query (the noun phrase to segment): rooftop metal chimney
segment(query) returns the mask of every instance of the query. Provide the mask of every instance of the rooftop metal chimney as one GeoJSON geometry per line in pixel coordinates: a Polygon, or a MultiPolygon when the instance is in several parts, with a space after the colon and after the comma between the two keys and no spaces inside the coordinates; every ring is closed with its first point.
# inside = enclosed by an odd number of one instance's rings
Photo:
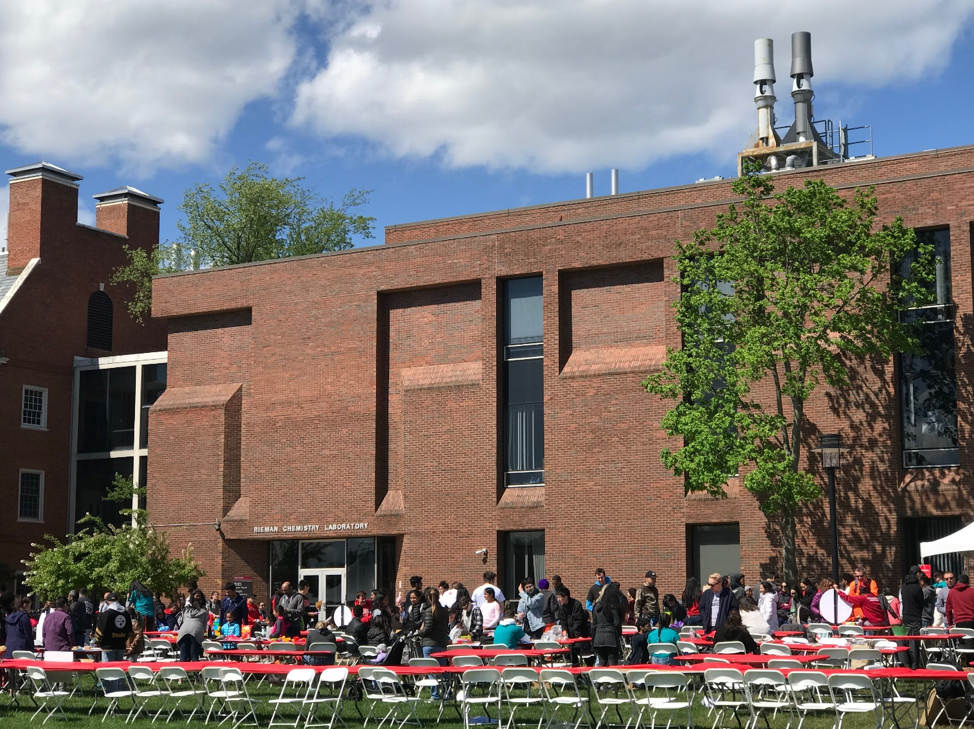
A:
{"type": "Polygon", "coordinates": [[[611,170],[610,178],[611,182],[611,195],[619,195],[619,170],[615,168],[611,170]]]}
{"type": "Polygon", "coordinates": [[[779,141],[774,131],[775,116],[774,111],[774,104],[776,100],[774,93],[773,85],[776,80],[773,57],[773,40],[768,38],[756,40],[754,44],[754,54],[755,64],[753,82],[756,87],[754,100],[758,113],[758,128],[749,145],[750,148],[761,147],[773,147],[778,145],[779,141]]]}
{"type": "Polygon", "coordinates": [[[793,83],[791,95],[794,101],[795,113],[795,120],[794,131],[798,142],[808,141],[814,138],[811,122],[812,116],[811,102],[813,95],[811,80],[813,74],[810,33],[804,31],[791,34],[792,53],[791,72],[793,83]]]}
{"type": "Polygon", "coordinates": [[[594,173],[586,173],[586,198],[590,198],[594,197],[594,173]]]}

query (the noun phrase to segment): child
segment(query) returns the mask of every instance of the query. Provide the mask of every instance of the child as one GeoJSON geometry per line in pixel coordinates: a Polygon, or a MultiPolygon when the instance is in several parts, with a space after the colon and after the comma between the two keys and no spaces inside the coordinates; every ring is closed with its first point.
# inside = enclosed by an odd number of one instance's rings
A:
{"type": "Polygon", "coordinates": [[[221,633],[223,637],[241,637],[240,625],[236,621],[236,617],[232,611],[228,611],[227,613],[226,622],[221,627],[221,633]]]}
{"type": "Polygon", "coordinates": [[[268,635],[268,639],[281,639],[286,636],[290,626],[290,624],[286,617],[286,611],[283,606],[279,605],[275,609],[275,622],[268,635]]]}
{"type": "Polygon", "coordinates": [[[504,617],[497,626],[494,632],[494,642],[504,644],[510,649],[516,648],[520,640],[525,637],[525,632],[515,621],[516,612],[516,607],[507,607],[504,613],[504,617]]]}

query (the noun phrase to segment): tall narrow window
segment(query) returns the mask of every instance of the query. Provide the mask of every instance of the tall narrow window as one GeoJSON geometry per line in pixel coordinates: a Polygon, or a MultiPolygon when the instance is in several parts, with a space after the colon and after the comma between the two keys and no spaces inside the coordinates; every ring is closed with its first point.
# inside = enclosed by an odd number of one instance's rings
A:
{"type": "Polygon", "coordinates": [[[113,325],[113,305],[109,296],[102,291],[96,291],[89,297],[87,319],[87,347],[107,351],[112,351],[113,325]]]}
{"type": "Polygon", "coordinates": [[[543,330],[542,277],[534,277],[508,280],[505,285],[504,378],[504,420],[506,459],[506,486],[535,486],[544,484],[543,330]]]}
{"type": "Polygon", "coordinates": [[[20,470],[20,477],[18,507],[18,521],[43,521],[43,495],[44,473],[39,471],[20,470]]]}
{"type": "MultiPolygon", "coordinates": [[[[948,228],[916,232],[919,239],[934,246],[936,258],[935,301],[929,305],[912,309],[904,314],[905,321],[918,322],[918,337],[924,353],[920,355],[901,354],[899,359],[900,369],[899,376],[904,468],[955,466],[959,464],[956,405],[957,386],[955,365],[954,310],[951,293],[950,233],[948,228]]],[[[901,261],[901,275],[908,275],[913,257],[901,261]]]]}
{"type": "Polygon", "coordinates": [[[505,535],[503,544],[504,554],[504,562],[503,589],[506,595],[512,597],[518,593],[517,585],[525,578],[536,581],[545,576],[545,531],[528,531],[526,532],[510,532],[505,535]]]}
{"type": "Polygon", "coordinates": [[[34,429],[47,429],[47,389],[24,385],[23,392],[22,427],[34,429]]]}

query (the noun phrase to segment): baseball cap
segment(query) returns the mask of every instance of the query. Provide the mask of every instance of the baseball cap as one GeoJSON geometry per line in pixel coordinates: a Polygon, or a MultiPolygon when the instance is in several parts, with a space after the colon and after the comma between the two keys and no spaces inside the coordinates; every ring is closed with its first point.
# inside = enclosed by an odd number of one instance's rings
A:
{"type": "Polygon", "coordinates": [[[645,577],[648,578],[656,579],[656,574],[654,571],[650,570],[646,572],[645,577]]]}

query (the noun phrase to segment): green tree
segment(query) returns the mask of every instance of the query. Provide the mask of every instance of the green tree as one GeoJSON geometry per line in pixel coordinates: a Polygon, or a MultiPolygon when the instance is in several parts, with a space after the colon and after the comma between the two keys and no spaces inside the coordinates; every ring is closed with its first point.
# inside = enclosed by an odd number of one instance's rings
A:
{"type": "Polygon", "coordinates": [[[210,184],[198,184],[185,191],[180,209],[186,217],[176,225],[182,235],[179,241],[163,244],[153,252],[125,247],[127,262],[113,272],[112,284],[128,286],[133,291],[128,306],[131,315],[141,323],[151,312],[151,280],[154,275],[204,267],[216,267],[352,248],[354,237],[372,238],[375,218],[355,213],[355,208],[367,204],[370,191],[351,189],[337,205],[303,185],[304,178],[272,178],[266,164],[251,162],[244,171],[234,166],[216,190],[210,184]]]}
{"type": "MultiPolygon", "coordinates": [[[[107,525],[99,518],[87,515],[78,522],[84,527],[64,541],[50,535],[45,535],[46,545],[37,544],[31,545],[36,549],[24,563],[26,567],[25,581],[41,599],[52,599],[82,587],[93,588],[96,593],[107,591],[125,592],[132,580],[139,580],[151,590],[172,596],[190,579],[200,579],[205,573],[193,558],[191,548],[179,556],[172,556],[167,535],[147,527],[145,510],[124,508],[119,511],[131,520],[122,527],[107,525]]],[[[131,504],[134,496],[142,496],[145,490],[135,488],[130,478],[117,474],[105,500],[131,504]]]]}
{"type": "Polygon", "coordinates": [[[662,449],[661,462],[676,475],[684,476],[686,490],[724,498],[727,478],[740,472],[745,488],[756,495],[765,514],[777,520],[782,542],[783,572],[789,581],[796,579],[796,518],[800,505],[821,495],[811,473],[802,469],[803,436],[810,435],[806,404],[820,383],[832,388],[847,387],[850,363],[872,355],[888,359],[896,352],[920,352],[913,326],[902,322],[901,311],[931,301],[930,286],[934,276],[933,246],[921,243],[899,218],[888,225],[876,225],[877,202],[872,190],[857,190],[849,202],[821,180],[806,180],[804,186],[775,194],[772,177],[750,171],[734,183],[734,192],[746,199],[719,216],[715,228],[698,231],[691,243],[677,242],[677,262],[683,293],[674,307],[684,346],[669,349],[662,369],[642,382],[647,391],[676,402],[661,421],[666,435],[683,437],[681,449],[662,449]],[[900,261],[912,261],[905,276],[900,275],[900,261]]]}

